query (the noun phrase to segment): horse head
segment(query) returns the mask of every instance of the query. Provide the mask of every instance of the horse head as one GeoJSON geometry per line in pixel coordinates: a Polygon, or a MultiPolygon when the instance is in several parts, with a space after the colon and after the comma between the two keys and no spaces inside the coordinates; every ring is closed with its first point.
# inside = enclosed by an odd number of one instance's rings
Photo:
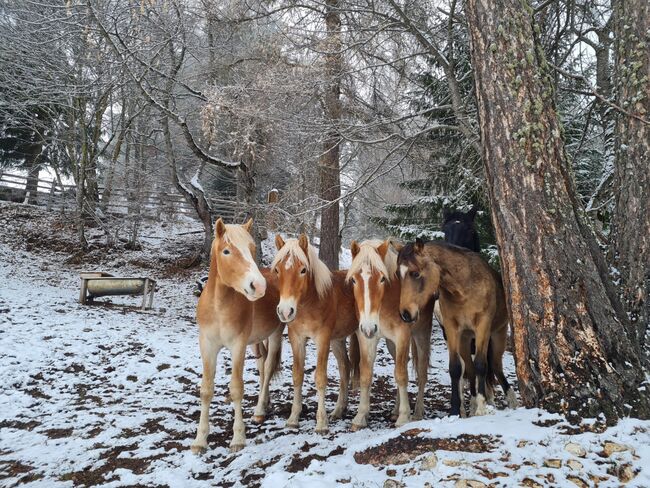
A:
{"type": "Polygon", "coordinates": [[[403,321],[409,323],[416,322],[420,311],[429,303],[431,299],[438,296],[441,276],[441,267],[427,255],[424,242],[419,237],[415,243],[410,243],[399,247],[398,261],[399,273],[401,281],[400,302],[400,315],[403,321]]]}
{"type": "Polygon", "coordinates": [[[266,280],[262,275],[254,259],[256,249],[254,241],[250,233],[253,221],[251,218],[244,225],[225,224],[220,217],[215,224],[215,238],[212,245],[211,254],[213,263],[215,263],[219,278],[226,285],[234,289],[246,297],[249,301],[254,301],[264,296],[266,289],[266,280]]]}
{"type": "Polygon", "coordinates": [[[286,241],[279,235],[276,236],[275,243],[278,251],[271,265],[273,272],[277,275],[280,294],[280,298],[277,308],[277,313],[280,320],[285,323],[289,323],[294,320],[298,312],[298,307],[303,297],[315,288],[317,294],[320,299],[331,286],[332,281],[330,269],[318,258],[315,248],[309,244],[308,237],[302,233],[298,239],[293,238],[286,241]]]}
{"type": "Polygon", "coordinates": [[[443,210],[443,221],[442,228],[444,232],[446,242],[478,252],[480,251],[480,245],[478,235],[474,225],[474,221],[478,208],[473,206],[471,210],[467,212],[443,210]]]}
{"type": "Polygon", "coordinates": [[[396,262],[396,255],[389,248],[389,241],[365,241],[360,244],[353,240],[351,244],[352,262],[347,274],[346,281],[352,284],[355,298],[356,314],[359,321],[359,329],[366,337],[371,338],[378,332],[380,320],[380,310],[386,287],[395,276],[396,262]]]}

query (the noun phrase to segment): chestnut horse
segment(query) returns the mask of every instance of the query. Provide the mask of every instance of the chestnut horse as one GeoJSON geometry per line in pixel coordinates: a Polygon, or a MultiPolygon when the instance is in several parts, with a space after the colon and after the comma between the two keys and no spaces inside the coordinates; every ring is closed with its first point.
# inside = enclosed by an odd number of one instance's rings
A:
{"type": "Polygon", "coordinates": [[[466,368],[472,370],[468,376],[477,378],[478,392],[472,404],[473,415],[483,415],[487,413],[486,402],[486,377],[488,373],[488,360],[506,396],[509,407],[515,408],[517,404],[516,397],[503,372],[502,357],[506,347],[508,318],[504,290],[500,276],[476,253],[450,244],[439,242],[425,243],[419,239],[414,243],[409,243],[399,250],[398,262],[402,285],[400,300],[400,314],[405,322],[415,322],[433,296],[439,296],[440,309],[449,351],[449,367],[452,388],[451,403],[451,415],[460,415],[462,392],[460,381],[466,368]],[[476,353],[473,363],[469,354],[472,336],[476,343],[476,353]]]}
{"type": "Polygon", "coordinates": [[[356,305],[356,313],[359,320],[360,366],[360,400],[357,414],[352,423],[352,430],[357,430],[366,426],[369,412],[370,387],[373,375],[373,369],[379,338],[385,338],[395,362],[394,377],[399,391],[394,412],[397,427],[410,421],[410,406],[408,396],[408,377],[407,366],[409,354],[409,347],[413,342],[415,367],[417,371],[418,393],[414,414],[415,419],[422,419],[424,411],[424,391],[427,381],[431,334],[433,301],[419,314],[418,319],[411,327],[402,321],[399,313],[400,283],[397,274],[397,256],[389,247],[389,241],[369,240],[359,244],[354,240],[351,245],[352,262],[346,278],[353,286],[356,305]]]}
{"type": "Polygon", "coordinates": [[[303,234],[297,239],[289,239],[285,242],[280,235],[276,236],[277,253],[271,266],[278,278],[280,298],[277,308],[277,314],[280,320],[288,324],[288,332],[293,354],[293,373],[294,395],[292,409],[286,427],[297,428],[302,407],[302,388],[304,373],[306,339],[310,338],[315,342],[317,353],[315,377],[318,400],[316,419],[316,433],[328,432],[328,420],[325,408],[325,397],[327,382],[327,364],[331,343],[338,365],[340,376],[339,394],[332,418],[341,418],[347,406],[349,384],[352,368],[359,360],[355,357],[351,366],[346,349],[346,338],[355,332],[358,323],[354,311],[354,298],[351,287],[345,283],[345,271],[332,271],[318,258],[315,248],[309,244],[307,237],[303,234]]]}
{"type": "Polygon", "coordinates": [[[245,444],[245,431],[241,404],[244,391],[243,370],[246,347],[268,341],[266,346],[260,345],[255,349],[262,350],[265,361],[257,360],[260,372],[261,389],[253,420],[263,421],[269,397],[269,383],[273,373],[279,365],[283,325],[277,318],[275,311],[278,299],[277,281],[269,270],[259,270],[254,260],[256,246],[250,233],[252,219],[243,225],[227,225],[220,219],[216,221],[215,237],[211,250],[209,278],[197,305],[197,320],[199,327],[199,343],[203,366],[201,389],[201,411],[197,435],[191,447],[196,454],[207,450],[207,438],[209,431],[209,408],[214,392],[214,381],[217,355],[223,347],[229,348],[232,358],[232,369],[229,387],[231,400],[235,411],[232,439],[230,445],[232,451],[240,450],[245,444]]]}

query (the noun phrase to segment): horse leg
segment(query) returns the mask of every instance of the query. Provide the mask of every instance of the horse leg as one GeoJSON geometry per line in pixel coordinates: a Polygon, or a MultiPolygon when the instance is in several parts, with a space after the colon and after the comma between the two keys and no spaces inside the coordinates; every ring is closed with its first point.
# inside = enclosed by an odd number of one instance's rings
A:
{"type": "Polygon", "coordinates": [[[332,341],[332,349],[338,365],[340,381],[338,399],[334,410],[330,416],[331,419],[341,419],[347,408],[348,402],[348,394],[351,365],[347,353],[345,339],[332,341]]]}
{"type": "Polygon", "coordinates": [[[278,330],[271,335],[268,340],[268,348],[264,362],[263,367],[265,373],[263,377],[257,403],[252,420],[256,423],[262,423],[265,419],[266,413],[269,403],[269,388],[271,379],[276,368],[278,359],[277,354],[281,347],[282,339],[282,334],[283,328],[278,328],[278,330]]]}
{"type": "Polygon", "coordinates": [[[287,428],[293,428],[297,429],[299,425],[299,419],[302,408],[302,388],[304,377],[305,351],[306,339],[292,332],[292,328],[288,327],[289,337],[293,355],[292,374],[293,378],[294,394],[292,407],[290,416],[286,424],[287,428]]]}
{"type": "Polygon", "coordinates": [[[492,347],[491,347],[493,370],[503,390],[509,408],[517,408],[518,404],[518,401],[514,390],[507,380],[503,370],[502,358],[507,344],[507,327],[506,327],[492,335],[492,347]]]}
{"type": "Polygon", "coordinates": [[[232,399],[234,410],[233,435],[230,445],[231,452],[235,452],[241,450],[245,445],[245,428],[243,420],[243,416],[242,403],[244,390],[243,375],[243,371],[246,348],[246,342],[242,337],[230,348],[232,359],[232,367],[231,380],[229,386],[230,394],[232,399]]]}
{"type": "Polygon", "coordinates": [[[360,379],[359,374],[360,348],[357,334],[355,331],[350,337],[350,350],[349,357],[351,364],[350,389],[355,390],[359,388],[360,379]]]}
{"type": "Polygon", "coordinates": [[[316,425],[315,432],[321,434],[326,434],[328,431],[328,420],[326,411],[325,402],[327,383],[327,366],[330,349],[330,335],[328,331],[322,333],[315,339],[317,350],[317,361],[315,373],[315,380],[318,400],[318,404],[316,416],[316,425]]]}
{"type": "Polygon", "coordinates": [[[414,340],[417,351],[417,379],[418,391],[413,418],[415,420],[421,420],[424,416],[424,396],[426,387],[428,380],[428,371],[431,343],[430,345],[431,329],[431,324],[422,328],[424,330],[417,330],[414,335],[414,340]]]}
{"type": "Polygon", "coordinates": [[[400,333],[396,338],[395,344],[396,348],[396,353],[394,374],[396,383],[398,388],[399,400],[399,414],[395,424],[396,427],[400,427],[410,421],[410,405],[408,395],[408,361],[411,338],[410,331],[405,328],[401,328],[400,333]]]}
{"type": "Polygon", "coordinates": [[[377,335],[370,339],[366,338],[363,334],[359,334],[360,354],[360,395],[357,413],[352,422],[351,430],[356,431],[367,426],[370,397],[370,388],[373,376],[373,369],[376,355],[379,336],[377,335]]]}
{"type": "MultiPolygon", "coordinates": [[[[463,401],[464,395],[464,383],[468,383],[470,392],[469,415],[474,416],[476,408],[476,384],[474,366],[471,353],[471,344],[472,340],[470,336],[465,335],[461,338],[460,353],[464,368],[464,372],[463,379],[461,379],[461,402],[463,401]]],[[[461,413],[465,413],[463,408],[461,413]]]]}
{"type": "Polygon", "coordinates": [[[445,325],[449,356],[449,370],[451,381],[451,406],[450,415],[461,415],[461,411],[465,411],[461,401],[461,381],[463,374],[463,361],[459,353],[460,340],[458,328],[455,321],[451,319],[447,319],[445,325]]]}
{"type": "MultiPolygon", "coordinates": [[[[391,419],[394,423],[396,421],[399,415],[400,401],[399,389],[397,389],[396,392],[394,407],[391,413],[391,419]]],[[[395,343],[392,340],[386,339],[386,345],[390,354],[394,361],[396,361],[397,355],[395,343]]]]}
{"type": "Polygon", "coordinates": [[[474,359],[474,367],[478,385],[478,391],[476,397],[476,409],[474,414],[478,416],[485,415],[488,413],[486,401],[486,386],[487,364],[487,355],[490,336],[490,330],[491,320],[487,317],[481,317],[476,325],[475,335],[476,351],[474,359]]]}
{"type": "Polygon", "coordinates": [[[204,453],[207,449],[207,439],[209,432],[209,409],[214,393],[214,382],[217,356],[222,346],[218,342],[204,334],[200,334],[199,339],[199,344],[203,368],[200,392],[201,405],[200,418],[196,437],[191,446],[191,450],[196,454],[204,453]]]}

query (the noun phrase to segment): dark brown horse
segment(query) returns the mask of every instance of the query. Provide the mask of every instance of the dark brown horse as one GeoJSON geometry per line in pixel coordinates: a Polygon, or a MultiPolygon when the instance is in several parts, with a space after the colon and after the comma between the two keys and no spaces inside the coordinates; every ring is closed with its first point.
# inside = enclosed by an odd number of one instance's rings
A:
{"type": "MultiPolygon", "coordinates": [[[[438,296],[441,314],[449,351],[449,369],[452,387],[451,415],[461,415],[461,381],[466,367],[470,378],[476,377],[478,381],[478,393],[471,403],[471,415],[486,415],[486,377],[488,373],[488,352],[492,369],[503,389],[509,406],[513,409],[517,404],[516,397],[503,372],[502,357],[506,346],[508,318],[504,290],[500,276],[477,253],[455,246],[440,242],[425,243],[420,240],[403,246],[399,252],[398,263],[401,282],[400,313],[405,323],[417,320],[420,312],[433,297],[438,296]],[[472,363],[470,349],[472,337],[476,343],[476,354],[472,363]]],[[[469,387],[474,394],[474,384],[469,387]]]]}

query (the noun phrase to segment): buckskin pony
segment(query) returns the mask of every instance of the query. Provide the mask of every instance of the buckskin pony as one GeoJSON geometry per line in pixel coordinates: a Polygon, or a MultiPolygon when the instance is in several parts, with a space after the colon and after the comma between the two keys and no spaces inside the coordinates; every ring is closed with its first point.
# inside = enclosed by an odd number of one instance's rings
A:
{"type": "Polygon", "coordinates": [[[473,415],[483,415],[487,413],[486,400],[486,377],[488,373],[488,349],[491,355],[490,359],[492,370],[502,387],[509,406],[513,409],[517,404],[516,397],[503,372],[502,359],[506,346],[508,317],[503,286],[500,276],[476,253],[447,243],[418,241],[410,243],[399,250],[398,263],[401,280],[400,311],[403,320],[408,323],[414,322],[432,297],[438,297],[449,353],[449,368],[452,389],[451,400],[451,415],[461,415],[462,393],[460,381],[465,367],[472,368],[478,383],[476,398],[470,403],[473,415]],[[472,336],[476,343],[476,352],[473,362],[468,357],[472,336]],[[492,347],[488,348],[491,339],[492,347]]]}

